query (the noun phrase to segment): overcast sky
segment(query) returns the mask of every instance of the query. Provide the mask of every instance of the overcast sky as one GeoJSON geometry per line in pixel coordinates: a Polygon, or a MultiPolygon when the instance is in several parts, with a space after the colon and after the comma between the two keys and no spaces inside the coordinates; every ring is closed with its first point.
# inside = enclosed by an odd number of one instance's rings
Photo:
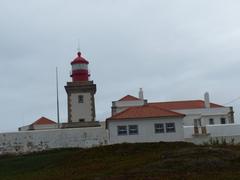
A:
{"type": "MultiPolygon", "coordinates": [[[[70,80],[69,73],[71,68],[70,63],[76,56],[78,41],[84,57],[90,61],[91,78],[97,85],[96,102],[97,120],[103,120],[110,115],[111,101],[116,100],[127,94],[137,95],[140,87],[144,88],[144,97],[150,101],[161,101],[202,99],[205,91],[209,91],[211,101],[217,103],[224,104],[240,96],[239,70],[240,64],[240,1],[236,0],[131,0],[43,0],[39,1],[27,0],[0,0],[0,99],[0,131],[15,131],[20,126],[28,124],[43,116],[56,120],[55,66],[59,68],[60,113],[62,122],[67,120],[67,98],[64,86],[70,80]]],[[[237,120],[239,116],[240,101],[235,101],[228,106],[233,106],[237,120]]]]}

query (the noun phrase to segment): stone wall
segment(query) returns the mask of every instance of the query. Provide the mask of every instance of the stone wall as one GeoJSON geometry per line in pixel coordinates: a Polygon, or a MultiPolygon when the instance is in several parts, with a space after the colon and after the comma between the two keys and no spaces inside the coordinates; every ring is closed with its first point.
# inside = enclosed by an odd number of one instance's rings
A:
{"type": "MultiPolygon", "coordinates": [[[[113,136],[115,128],[111,126],[112,131],[108,132],[105,128],[105,123],[103,122],[101,123],[101,127],[81,128],[54,129],[44,130],[25,131],[9,133],[0,133],[0,154],[13,154],[26,153],[47,150],[59,148],[72,148],[76,147],[83,148],[87,148],[96,146],[107,145],[110,141],[110,144],[126,142],[132,142],[130,143],[141,142],[147,142],[170,141],[176,141],[180,140],[183,141],[192,142],[196,144],[202,144],[206,142],[211,143],[209,142],[218,140],[219,144],[225,141],[228,143],[232,143],[236,144],[240,143],[240,124],[214,125],[210,126],[206,126],[208,135],[201,135],[197,136],[193,135],[193,126],[185,126],[182,130],[180,134],[176,134],[171,137],[170,136],[164,137],[166,136],[151,136],[150,132],[154,130],[153,129],[154,121],[152,125],[149,120],[145,123],[144,121],[138,121],[142,124],[139,124],[139,132],[145,132],[144,136],[140,136],[124,137],[125,139],[120,140],[112,139],[109,141],[108,133],[111,134],[110,137],[116,137],[113,136]],[[184,137],[182,136],[184,131],[184,137]]],[[[182,121],[177,120],[176,123],[178,122],[181,124],[176,124],[176,128],[182,126],[182,121]]]]}
{"type": "Polygon", "coordinates": [[[107,144],[108,139],[107,136],[107,132],[104,127],[93,127],[89,128],[84,128],[62,129],[43,130],[27,131],[23,132],[5,133],[0,133],[0,154],[6,154],[13,153],[11,154],[26,153],[40,151],[53,149],[58,148],[67,148],[76,147],[85,148],[103,145],[107,144]]]}

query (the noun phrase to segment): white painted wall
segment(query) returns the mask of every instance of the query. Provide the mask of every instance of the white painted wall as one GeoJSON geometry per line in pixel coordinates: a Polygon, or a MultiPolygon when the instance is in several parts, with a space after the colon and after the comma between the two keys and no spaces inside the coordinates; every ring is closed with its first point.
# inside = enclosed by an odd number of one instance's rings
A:
{"type": "Polygon", "coordinates": [[[129,120],[116,120],[108,121],[109,138],[109,142],[110,144],[119,143],[130,142],[128,143],[143,142],[149,142],[170,141],[184,141],[183,122],[182,118],[159,118],[157,119],[149,119],[129,120]],[[175,125],[176,131],[175,133],[162,133],[156,134],[155,131],[154,124],[157,123],[169,123],[174,121],[175,125]],[[136,135],[123,135],[119,136],[117,131],[117,127],[122,125],[138,125],[138,134],[136,135]]]}
{"type": "Polygon", "coordinates": [[[34,130],[41,130],[52,129],[56,129],[58,128],[58,124],[42,124],[38,125],[31,125],[23,126],[19,128],[19,131],[23,131],[34,130]]]}
{"type": "Polygon", "coordinates": [[[193,126],[194,124],[194,119],[201,119],[202,124],[203,126],[208,125],[209,125],[209,120],[210,118],[214,119],[214,123],[217,124],[221,124],[220,118],[225,118],[227,124],[230,123],[230,118],[229,114],[231,110],[229,107],[221,107],[219,108],[209,108],[193,109],[177,110],[173,110],[173,111],[185,114],[186,115],[184,119],[184,126],[193,126]]]}
{"type": "Polygon", "coordinates": [[[140,106],[144,105],[144,100],[132,100],[130,101],[116,101],[114,102],[116,107],[129,107],[136,106],[140,106]]]}
{"type": "Polygon", "coordinates": [[[194,128],[193,126],[184,126],[184,137],[185,141],[192,142],[196,144],[201,144],[205,142],[210,142],[210,139],[218,139],[220,143],[223,140],[221,139],[226,139],[227,142],[231,143],[232,139],[234,139],[234,143],[240,143],[240,124],[226,124],[224,125],[207,125],[206,127],[208,135],[193,136],[194,128]]]}
{"type": "Polygon", "coordinates": [[[130,101],[113,101],[112,103],[112,107],[116,108],[115,114],[116,113],[117,113],[121,112],[130,107],[141,106],[143,106],[146,102],[146,100],[134,100],[130,101]]]}
{"type": "Polygon", "coordinates": [[[52,129],[57,129],[58,128],[58,124],[45,124],[47,125],[44,124],[42,125],[33,125],[33,128],[36,130],[52,129]]]}
{"type": "Polygon", "coordinates": [[[63,129],[48,130],[34,131],[16,132],[12,133],[0,133],[0,154],[13,153],[22,153],[39,151],[52,149],[59,148],[63,148],[78,147],[85,148],[102,145],[107,144],[107,132],[104,127],[94,127],[90,128],[85,128],[63,129]]]}
{"type": "Polygon", "coordinates": [[[89,93],[72,93],[70,97],[71,100],[70,101],[72,110],[71,115],[72,113],[72,122],[79,122],[79,119],[85,119],[85,122],[89,122],[92,121],[92,113],[91,108],[92,110],[91,101],[91,94],[89,93]],[[84,101],[83,103],[79,103],[78,100],[78,96],[82,94],[84,101]]]}
{"type": "MultiPolygon", "coordinates": [[[[211,137],[228,136],[235,136],[240,135],[240,124],[227,124],[223,125],[219,124],[220,125],[208,125],[206,126],[207,132],[211,137]]],[[[194,127],[192,126],[184,126],[184,138],[192,138],[192,135],[194,131],[194,127]]]]}

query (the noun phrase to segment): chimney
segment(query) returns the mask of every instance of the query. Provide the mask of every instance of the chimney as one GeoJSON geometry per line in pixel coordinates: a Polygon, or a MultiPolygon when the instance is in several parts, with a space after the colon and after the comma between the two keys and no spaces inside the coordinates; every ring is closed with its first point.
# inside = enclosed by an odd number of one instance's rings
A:
{"type": "Polygon", "coordinates": [[[143,100],[144,98],[143,92],[142,88],[140,88],[139,93],[139,99],[143,100]]]}
{"type": "Polygon", "coordinates": [[[210,108],[210,101],[209,94],[207,91],[204,95],[204,102],[205,108],[210,108]]]}

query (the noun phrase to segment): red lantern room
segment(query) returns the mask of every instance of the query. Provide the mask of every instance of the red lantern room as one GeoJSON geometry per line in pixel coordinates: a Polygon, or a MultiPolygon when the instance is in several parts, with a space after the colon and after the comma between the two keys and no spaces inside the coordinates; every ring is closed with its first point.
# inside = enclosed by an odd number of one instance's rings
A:
{"type": "Polygon", "coordinates": [[[78,57],[75,58],[71,63],[72,67],[72,71],[71,75],[73,83],[75,81],[88,81],[89,79],[90,74],[89,74],[88,70],[88,66],[89,62],[81,56],[81,52],[79,52],[77,53],[78,57]]]}

